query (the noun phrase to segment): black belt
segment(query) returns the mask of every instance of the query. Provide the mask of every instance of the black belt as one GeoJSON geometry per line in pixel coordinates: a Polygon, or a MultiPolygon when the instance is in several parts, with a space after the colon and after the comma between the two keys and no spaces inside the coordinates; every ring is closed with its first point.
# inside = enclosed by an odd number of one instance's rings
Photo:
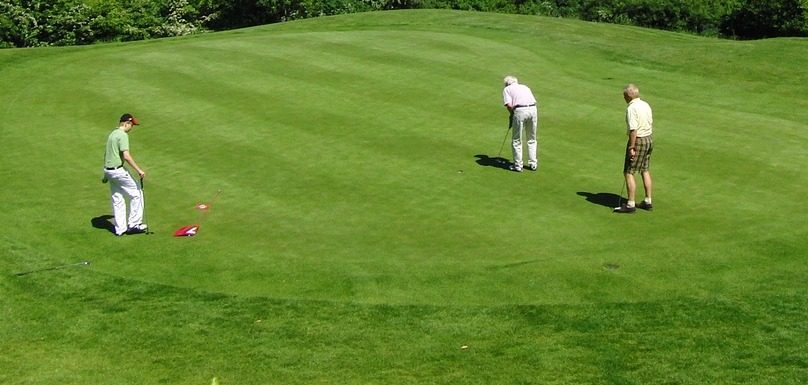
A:
{"type": "Polygon", "coordinates": [[[516,105],[514,108],[532,107],[536,106],[536,104],[534,103],[535,104],[525,105],[516,105]]]}
{"type": "Polygon", "coordinates": [[[120,168],[124,166],[122,165],[115,167],[105,167],[105,170],[115,170],[120,168]]]}

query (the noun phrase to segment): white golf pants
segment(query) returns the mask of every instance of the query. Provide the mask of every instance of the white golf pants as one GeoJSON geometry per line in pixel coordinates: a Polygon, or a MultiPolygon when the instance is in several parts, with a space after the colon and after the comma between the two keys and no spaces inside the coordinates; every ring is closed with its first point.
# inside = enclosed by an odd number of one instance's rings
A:
{"type": "Polygon", "coordinates": [[[113,170],[104,170],[106,178],[108,179],[110,185],[111,199],[114,217],[115,233],[120,234],[126,232],[128,228],[136,226],[142,223],[143,215],[143,200],[142,193],[136,182],[125,168],[123,167],[113,170]],[[126,196],[129,200],[129,214],[127,218],[126,196]]]}
{"type": "Polygon", "coordinates": [[[534,106],[530,107],[522,107],[514,109],[512,121],[512,138],[513,160],[514,165],[519,168],[523,168],[523,159],[522,138],[523,134],[525,135],[528,149],[528,164],[534,167],[538,165],[537,155],[538,147],[537,136],[538,116],[537,107],[534,106]]]}

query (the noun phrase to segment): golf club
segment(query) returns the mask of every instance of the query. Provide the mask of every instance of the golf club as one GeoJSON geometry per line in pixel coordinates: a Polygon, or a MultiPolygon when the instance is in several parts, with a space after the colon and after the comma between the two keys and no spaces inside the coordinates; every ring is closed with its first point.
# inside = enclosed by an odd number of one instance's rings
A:
{"type": "MultiPolygon", "coordinates": [[[[144,180],[142,176],[140,178],[140,184],[141,200],[143,215],[142,222],[147,224],[146,219],[146,208],[145,201],[144,184],[144,180]]],[[[143,233],[148,235],[152,234],[151,230],[147,227],[145,232],[143,233]]]]}
{"type": "Polygon", "coordinates": [[[511,127],[509,125],[508,129],[507,129],[497,156],[497,158],[501,158],[501,154],[508,136],[508,134],[510,131],[511,127]]]}
{"type": "Polygon", "coordinates": [[[618,204],[616,208],[622,207],[622,195],[625,190],[627,187],[627,183],[625,175],[626,166],[625,161],[626,163],[626,158],[624,158],[624,165],[622,169],[621,170],[621,175],[623,178],[620,195],[619,194],[618,200],[618,204]]]}
{"type": "Polygon", "coordinates": [[[17,276],[22,276],[38,272],[54,270],[57,270],[73,266],[86,266],[90,264],[90,261],[82,261],[77,263],[67,264],[51,267],[36,269],[24,272],[16,273],[17,276]]]}
{"type": "Polygon", "coordinates": [[[508,129],[507,129],[499,150],[497,157],[497,161],[501,163],[502,163],[502,156],[501,154],[508,136],[508,134],[512,128],[513,117],[513,113],[512,110],[509,114],[508,123],[508,129]]]}
{"type": "Polygon", "coordinates": [[[622,203],[622,195],[625,190],[626,186],[626,184],[625,179],[622,184],[621,191],[618,197],[618,205],[615,207],[617,208],[621,207],[622,203]]]}

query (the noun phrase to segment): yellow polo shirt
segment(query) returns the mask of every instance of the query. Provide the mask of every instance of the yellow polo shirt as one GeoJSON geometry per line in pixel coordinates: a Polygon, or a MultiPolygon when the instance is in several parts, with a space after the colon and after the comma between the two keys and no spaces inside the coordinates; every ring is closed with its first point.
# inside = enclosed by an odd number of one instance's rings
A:
{"type": "Polygon", "coordinates": [[[629,102],[626,112],[627,134],[630,134],[630,131],[635,130],[637,137],[646,137],[652,135],[653,120],[651,106],[647,103],[639,98],[635,98],[629,102]]]}

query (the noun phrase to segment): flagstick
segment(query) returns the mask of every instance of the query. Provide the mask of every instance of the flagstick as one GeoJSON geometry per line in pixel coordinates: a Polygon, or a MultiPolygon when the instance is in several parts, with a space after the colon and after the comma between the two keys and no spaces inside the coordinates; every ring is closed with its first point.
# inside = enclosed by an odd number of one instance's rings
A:
{"type": "Polygon", "coordinates": [[[182,227],[175,232],[174,236],[195,236],[198,232],[201,225],[207,217],[211,206],[216,203],[222,191],[223,190],[218,190],[212,199],[208,204],[201,203],[196,205],[195,208],[200,211],[197,216],[197,224],[182,227]],[[193,230],[193,232],[184,231],[189,228],[193,230]]]}
{"type": "Polygon", "coordinates": [[[206,210],[213,206],[213,205],[218,199],[222,191],[223,190],[218,190],[217,192],[212,199],[209,204],[201,203],[196,205],[196,208],[200,210],[206,210]]]}

